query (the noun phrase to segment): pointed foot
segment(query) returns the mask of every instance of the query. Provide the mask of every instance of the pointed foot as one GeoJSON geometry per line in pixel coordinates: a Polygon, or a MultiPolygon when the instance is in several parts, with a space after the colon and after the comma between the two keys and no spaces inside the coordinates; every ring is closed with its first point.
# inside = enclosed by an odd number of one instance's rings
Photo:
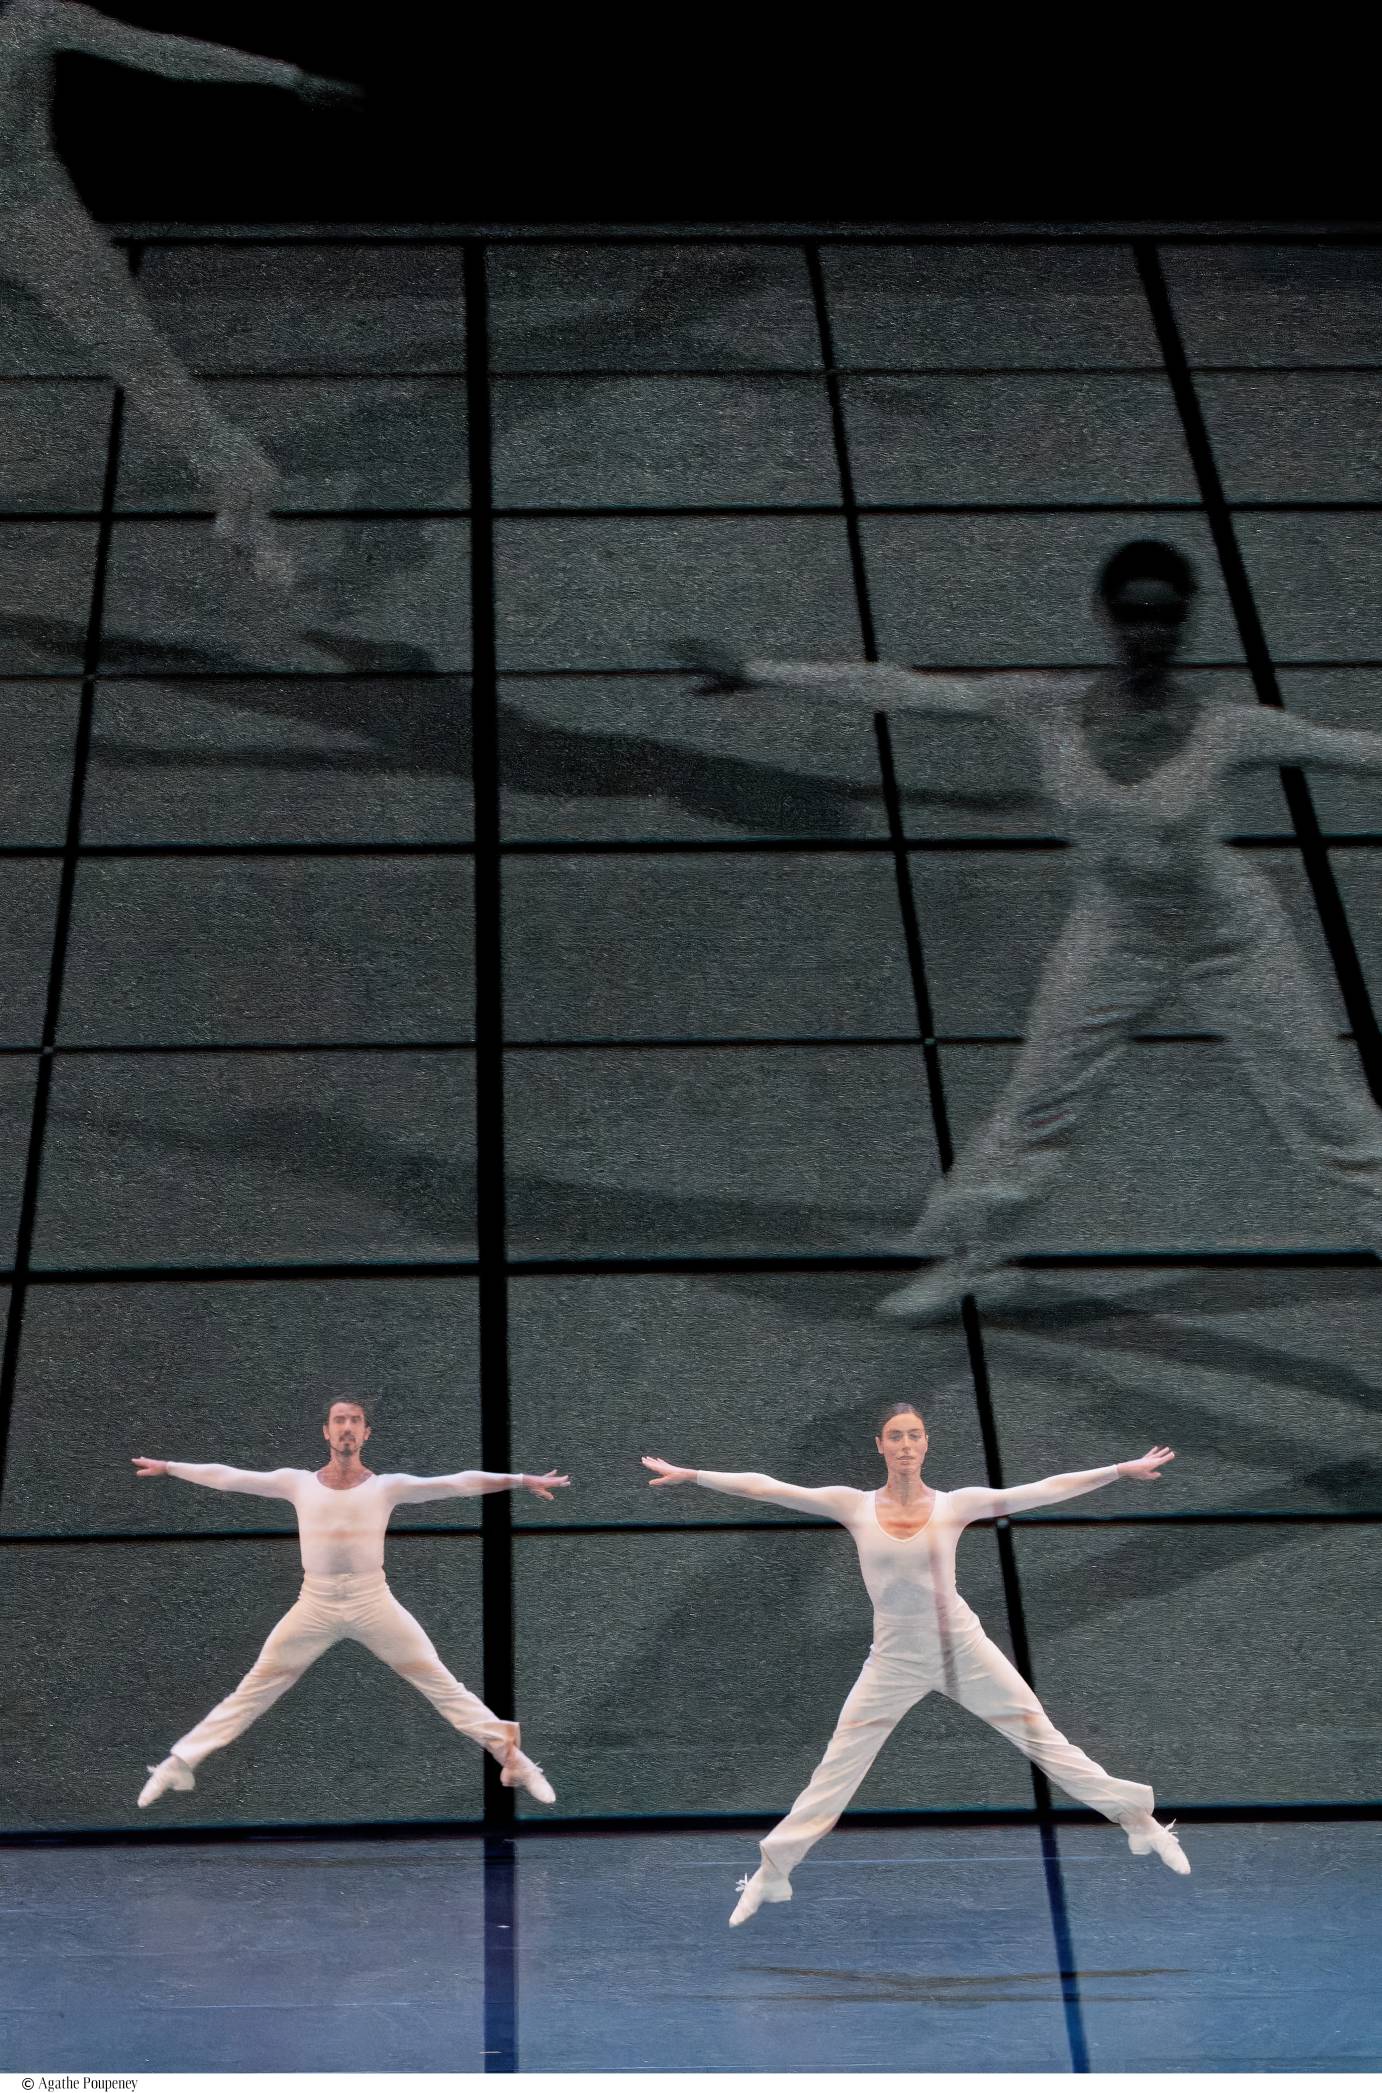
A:
{"type": "Polygon", "coordinates": [[[189,1791],[195,1787],[195,1778],[190,1768],[180,1759],[170,1754],[160,1764],[147,1767],[150,1777],[141,1790],[137,1802],[139,1809],[147,1808],[168,1790],[189,1791]]]}

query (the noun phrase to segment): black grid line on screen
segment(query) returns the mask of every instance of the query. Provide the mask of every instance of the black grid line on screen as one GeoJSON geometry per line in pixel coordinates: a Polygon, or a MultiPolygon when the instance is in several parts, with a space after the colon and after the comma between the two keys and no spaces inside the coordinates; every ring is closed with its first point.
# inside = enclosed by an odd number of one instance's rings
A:
{"type": "MultiPolygon", "coordinates": [[[[636,518],[644,520],[692,519],[735,521],[784,518],[874,517],[878,518],[1095,516],[1105,514],[1153,517],[1196,516],[1203,510],[1197,499],[1142,501],[1120,497],[1088,500],[969,501],[851,501],[846,511],[828,502],[624,502],[493,504],[490,516],[500,521],[591,522],[636,518]]],[[[471,507],[410,507],[306,508],[271,512],[290,522],[334,521],[379,523],[466,520],[474,516],[471,507]]],[[[1382,501],[1363,499],[1259,498],[1222,499],[1223,514],[1312,515],[1374,515],[1382,513],[1382,501]]],[[[0,509],[0,524],[100,522],[101,509],[0,509]]],[[[214,512],[206,508],[115,510],[121,518],[148,524],[202,521],[214,512]]],[[[835,370],[820,375],[835,379],[835,370]]]]}
{"type": "MultiPolygon", "coordinates": [[[[880,710],[874,717],[882,786],[893,850],[899,908],[926,1074],[928,1098],[942,1173],[949,1173],[955,1156],[928,984],[923,941],[912,886],[901,809],[901,800],[886,713],[880,710]]],[[[1052,1799],[1044,1774],[1032,1763],[1030,1769],[1043,1861],[1043,1873],[1053,1931],[1067,2038],[1074,2071],[1089,2070],[1089,2055],[1080,2003],[1078,1974],[1057,1844],[1050,1814],[1052,1799]]],[[[843,498],[851,532],[851,562],[866,660],[878,659],[862,544],[859,537],[847,432],[836,379],[827,378],[843,498]]],[[[1002,1486],[1001,1467],[981,1335],[972,1297],[963,1306],[964,1328],[991,1486],[1002,1486]]],[[[1000,1522],[998,1548],[1010,1633],[1018,1669],[1031,1679],[1031,1659],[1011,1538],[1000,1522]]],[[[810,252],[812,281],[826,367],[834,366],[830,313],[818,251],[810,252]]]]}
{"type": "MultiPolygon", "coordinates": [[[[1268,707],[1283,707],[1276,671],[1222,483],[1155,242],[1139,239],[1133,251],[1161,346],[1228,595],[1259,701],[1268,707]]],[[[1282,767],[1282,785],[1332,963],[1373,1100],[1382,1108],[1382,1037],[1308,783],[1299,767],[1282,767]]]]}
{"type": "MultiPolygon", "coordinates": [[[[1140,378],[1165,376],[1164,364],[1027,364],[1019,363],[873,364],[841,360],[832,369],[853,378],[924,378],[1009,377],[1140,378]]],[[[595,364],[564,367],[544,365],[539,374],[524,366],[491,366],[490,381],[623,379],[632,376],[650,384],[705,379],[706,369],[694,366],[631,370],[628,365],[595,364]]],[[[194,376],[204,376],[214,384],[252,383],[359,382],[379,379],[378,369],[339,364],[297,368],[277,366],[270,375],[257,368],[207,368],[192,359],[187,366],[194,376]]],[[[1200,376],[1270,377],[1275,374],[1323,376],[1377,376],[1379,363],[1314,361],[1272,363],[1196,362],[1193,367],[1200,376]]],[[[803,381],[821,378],[819,367],[736,365],[727,363],[714,366],[715,379],[762,378],[803,381]]],[[[0,387],[59,382],[76,386],[104,382],[64,371],[0,372],[0,387]]],[[[464,381],[464,368],[440,366],[389,370],[389,380],[398,382],[464,381]]],[[[283,511],[278,513],[336,515],[349,512],[328,509],[319,511],[283,511]]],[[[144,514],[207,512],[140,511],[144,514]]]]}
{"type": "MultiPolygon", "coordinates": [[[[495,579],[492,498],[492,437],[488,363],[486,250],[477,242],[464,249],[469,464],[473,511],[471,543],[472,629],[472,772],[475,813],[476,1208],[479,1261],[479,1346],[482,1467],[508,1474],[511,1456],[505,1193],[502,920],[495,579]]],[[[498,1762],[487,1755],[484,1768],[484,2069],[497,2072],[518,2071],[518,1912],[513,1791],[500,1785],[498,1762]]],[[[501,1491],[482,1500],[482,1604],[485,1699],[508,1719],[515,1691],[512,1506],[509,1494],[501,1491]]]]}
{"type": "MultiPolygon", "coordinates": [[[[43,1155],[79,854],[83,801],[91,737],[116,484],[124,419],[124,392],[117,385],[112,398],[89,605],[83,649],[83,669],[55,917],[19,1214],[17,1223],[4,1346],[0,1359],[0,1496],[4,1484],[43,1155]]],[[[136,243],[127,254],[130,274],[137,275],[143,249],[136,243]]]]}

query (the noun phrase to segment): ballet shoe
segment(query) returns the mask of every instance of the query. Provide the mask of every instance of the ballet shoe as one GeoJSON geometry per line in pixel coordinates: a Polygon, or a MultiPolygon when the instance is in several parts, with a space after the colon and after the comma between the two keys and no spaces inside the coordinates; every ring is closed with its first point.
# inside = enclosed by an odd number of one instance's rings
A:
{"type": "Polygon", "coordinates": [[[1180,1875],[1190,1875],[1191,1866],[1174,1832],[1174,1822],[1163,1827],[1149,1812],[1122,1821],[1132,1854],[1141,1856],[1154,1851],[1167,1867],[1180,1875]]]}
{"type": "Polygon", "coordinates": [[[515,1755],[512,1761],[505,1764],[500,1775],[501,1785],[508,1787],[522,1787],[538,1802],[550,1805],[556,1801],[555,1791],[539,1765],[521,1752],[515,1755]]]}
{"type": "Polygon", "coordinates": [[[190,1768],[175,1755],[170,1754],[160,1764],[146,1768],[151,1776],[141,1790],[136,1805],[142,1809],[148,1807],[168,1790],[191,1791],[195,1786],[195,1778],[190,1768]]]}
{"type": "Polygon", "coordinates": [[[504,1723],[505,1742],[497,1753],[501,1766],[500,1780],[503,1787],[522,1787],[541,1803],[552,1804],[556,1799],[554,1790],[540,1767],[519,1749],[521,1726],[517,1721],[504,1723]]]}
{"type": "Polygon", "coordinates": [[[743,1876],[735,1886],[740,1893],[738,1902],[728,1921],[731,1927],[740,1926],[753,1916],[764,1902],[772,1903],[790,1901],[792,1897],[790,1882],[784,1877],[769,1877],[766,1870],[761,1866],[752,1876],[743,1876]]]}

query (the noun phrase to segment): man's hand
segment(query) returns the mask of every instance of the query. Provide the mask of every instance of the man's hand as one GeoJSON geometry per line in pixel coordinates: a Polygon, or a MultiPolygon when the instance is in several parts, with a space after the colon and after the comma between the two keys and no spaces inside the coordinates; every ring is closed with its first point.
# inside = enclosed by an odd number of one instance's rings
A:
{"type": "Polygon", "coordinates": [[[569,1486],[570,1477],[559,1475],[554,1471],[550,1471],[543,1476],[523,1475],[520,1486],[544,1501],[552,1501],[555,1489],[569,1486]]]}
{"type": "Polygon", "coordinates": [[[365,98],[365,90],[357,84],[304,73],[300,76],[295,90],[300,99],[316,107],[359,110],[362,106],[365,98]]]}
{"type": "Polygon", "coordinates": [[[655,1487],[670,1484],[693,1482],[697,1471],[693,1469],[675,1466],[655,1457],[644,1456],[640,1458],[645,1467],[655,1471],[650,1480],[650,1486],[655,1487]]]}
{"type": "Polygon", "coordinates": [[[139,1478],[144,1479],[167,1475],[169,1465],[166,1461],[141,1456],[132,1458],[139,1478]]]}
{"type": "Polygon", "coordinates": [[[1122,1478],[1143,1481],[1153,1481],[1159,1479],[1159,1470],[1163,1464],[1176,1458],[1170,1447],[1154,1447],[1140,1459],[1119,1464],[1119,1471],[1122,1478]]]}

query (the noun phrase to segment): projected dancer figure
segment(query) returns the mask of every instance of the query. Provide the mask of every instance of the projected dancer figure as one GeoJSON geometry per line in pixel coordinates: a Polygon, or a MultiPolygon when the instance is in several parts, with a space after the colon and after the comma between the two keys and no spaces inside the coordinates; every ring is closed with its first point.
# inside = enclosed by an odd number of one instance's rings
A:
{"type": "Polygon", "coordinates": [[[1021,1249],[1020,1226],[1062,1166],[1078,1123],[1107,1082],[1130,1040],[1178,988],[1190,999],[1205,1030],[1223,1033],[1265,1117],[1297,1157],[1360,1201],[1367,1245],[1382,1250],[1382,1119],[1322,1012],[1320,994],[1273,887],[1240,852],[1225,848],[1224,781],[1236,768],[1298,764],[1382,773],[1382,735],[1330,729],[1264,706],[1201,703],[1171,671],[1197,586],[1186,558],[1161,541],[1133,541],[1112,556],[1101,571],[1095,599],[1115,638],[1122,663],[1094,680],[1039,676],[1026,691],[877,665],[827,666],[736,659],[687,641],[683,655],[708,672],[714,691],[770,688],[936,717],[992,718],[1027,735],[1039,784],[1071,840],[1075,887],[1070,913],[1041,976],[1015,1068],[994,1110],[931,1196],[907,1246],[942,1253],[941,1262],[883,1301],[884,1312],[922,1320],[953,1310],[968,1292],[995,1306],[1022,1297],[1022,1274],[1002,1264],[1021,1249]]]}
{"type": "Polygon", "coordinates": [[[988,1636],[955,1585],[955,1553],[960,1534],[972,1523],[1059,1502],[1125,1478],[1155,1482],[1161,1465],[1175,1457],[1169,1448],[1156,1447],[1137,1460],[1006,1489],[936,1490],[921,1477],[929,1440],[920,1414],[903,1402],[887,1409],[874,1442],[888,1473],[883,1489],[801,1488],[761,1474],[699,1471],[643,1456],[655,1487],[685,1482],[835,1520],[851,1531],[874,1610],[874,1639],[860,1675],[846,1700],[824,1758],[785,1818],[760,1842],[761,1867],[737,1885],[742,1893],[728,1923],[739,1926],[763,1903],[791,1899],[790,1875],[812,1846],[835,1825],[898,1721],[929,1692],[938,1691],[988,1722],[1076,1799],[1122,1826],[1135,1855],[1153,1851],[1177,1874],[1191,1871],[1173,1828],[1156,1822],[1152,1788],[1112,1777],[1054,1728],[1032,1689],[988,1636]]]}
{"type": "Polygon", "coordinates": [[[306,74],[295,66],[175,35],[149,32],[108,18],[75,0],[0,0],[0,275],[20,285],[85,347],[143,413],[185,452],[216,505],[216,532],[250,562],[258,579],[286,584],[294,570],[266,515],[281,484],[278,470],[250,435],[221,415],[157,330],[121,256],[90,217],[56,149],[51,122],[56,56],[71,51],[187,81],[242,83],[286,88],[313,102],[353,102],[360,90],[306,74]]]}
{"type": "Polygon", "coordinates": [[[556,1795],[539,1766],[519,1750],[520,1724],[499,1719],[445,1668],[422,1627],[391,1594],[383,1569],[384,1532],[394,1506],[523,1488],[546,1501],[570,1479],[556,1474],[516,1475],[471,1471],[432,1477],[377,1473],[364,1467],[360,1450],[371,1435],[365,1403],[338,1398],[328,1405],[322,1430],[331,1452],[324,1468],[262,1471],[134,1457],[139,1477],[169,1476],[215,1489],[288,1500],[296,1507],[304,1578],[299,1599],[270,1633],[257,1660],[236,1689],[172,1747],[137,1797],[145,1809],[170,1788],[190,1791],[200,1761],[241,1734],[286,1692],[324,1651],[340,1640],[358,1641],[421,1691],[452,1727],[481,1743],[500,1764],[503,1786],[522,1786],[540,1802],[552,1803],[556,1795]]]}

